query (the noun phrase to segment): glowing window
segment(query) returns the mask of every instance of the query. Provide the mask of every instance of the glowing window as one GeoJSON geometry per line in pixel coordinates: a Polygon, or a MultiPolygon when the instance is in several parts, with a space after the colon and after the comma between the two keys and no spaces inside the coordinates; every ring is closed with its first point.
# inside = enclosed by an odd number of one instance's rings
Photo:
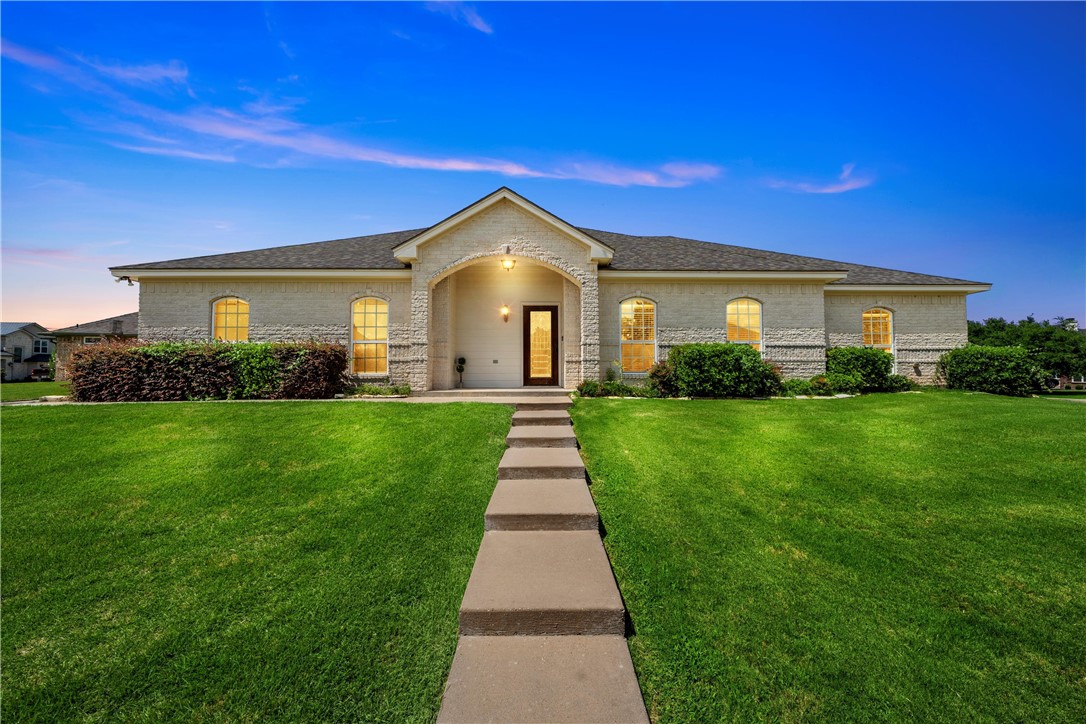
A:
{"type": "Polygon", "coordinates": [[[889,353],[893,354],[893,336],[892,313],[888,310],[880,308],[874,308],[864,312],[862,317],[863,331],[863,342],[865,346],[881,349],[889,353]]]}
{"type": "Polygon", "coordinates": [[[237,298],[229,297],[215,301],[213,312],[213,338],[220,341],[247,341],[249,337],[249,303],[237,298]]]}
{"type": "Polygon", "coordinates": [[[388,323],[388,302],[374,298],[362,298],[352,304],[352,370],[353,374],[374,375],[387,375],[388,323]]]}
{"type": "Polygon", "coordinates": [[[750,299],[736,299],[728,303],[726,311],[727,323],[727,342],[747,344],[762,352],[762,306],[758,301],[750,299]]]}
{"type": "Polygon", "coordinates": [[[621,303],[621,318],[620,341],[622,370],[626,373],[647,373],[656,360],[655,315],[655,304],[651,301],[638,298],[627,300],[621,303]]]}

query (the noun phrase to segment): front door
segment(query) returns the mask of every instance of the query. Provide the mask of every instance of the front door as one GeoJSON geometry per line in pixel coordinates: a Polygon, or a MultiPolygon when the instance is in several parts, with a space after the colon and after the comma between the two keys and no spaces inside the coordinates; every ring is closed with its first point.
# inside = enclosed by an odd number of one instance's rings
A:
{"type": "Polygon", "coordinates": [[[523,335],[524,385],[539,385],[556,386],[558,382],[558,306],[525,306],[523,335]]]}

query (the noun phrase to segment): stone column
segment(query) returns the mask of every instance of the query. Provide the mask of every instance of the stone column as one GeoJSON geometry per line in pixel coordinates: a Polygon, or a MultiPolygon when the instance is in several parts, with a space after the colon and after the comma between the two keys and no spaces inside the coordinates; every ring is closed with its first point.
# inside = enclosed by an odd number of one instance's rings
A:
{"type": "Polygon", "coordinates": [[[577,285],[568,279],[563,277],[563,314],[562,327],[564,362],[564,371],[563,384],[567,387],[575,387],[583,380],[582,365],[581,303],[580,298],[580,290],[577,285]]]}
{"type": "Polygon", "coordinates": [[[582,379],[598,380],[600,376],[600,337],[599,314],[599,292],[595,264],[594,264],[582,282],[580,293],[581,371],[582,379]]]}
{"type": "Polygon", "coordinates": [[[414,269],[412,275],[411,304],[411,321],[409,335],[410,345],[407,362],[409,383],[413,391],[424,391],[430,389],[429,376],[429,356],[428,351],[430,326],[429,317],[431,294],[427,279],[418,269],[414,269]]]}

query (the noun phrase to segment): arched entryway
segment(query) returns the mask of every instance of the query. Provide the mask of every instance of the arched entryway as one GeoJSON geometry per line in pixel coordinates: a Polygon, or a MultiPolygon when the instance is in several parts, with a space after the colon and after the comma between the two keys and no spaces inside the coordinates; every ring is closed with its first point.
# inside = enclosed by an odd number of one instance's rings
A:
{"type": "Polygon", "coordinates": [[[559,387],[579,382],[581,348],[580,289],[577,283],[559,270],[539,260],[505,255],[475,259],[447,273],[434,284],[431,291],[430,370],[433,389],[452,389],[461,379],[455,369],[457,358],[464,358],[463,384],[465,388],[510,388],[546,386],[559,387]]]}

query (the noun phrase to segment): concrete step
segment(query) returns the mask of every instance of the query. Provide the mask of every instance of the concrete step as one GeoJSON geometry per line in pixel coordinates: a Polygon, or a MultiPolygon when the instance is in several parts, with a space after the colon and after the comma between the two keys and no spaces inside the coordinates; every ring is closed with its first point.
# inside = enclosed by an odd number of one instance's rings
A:
{"type": "Polygon", "coordinates": [[[513,414],[512,421],[512,426],[541,425],[571,425],[571,419],[568,413],[564,410],[552,410],[518,411],[513,414]]]}
{"type": "Polygon", "coordinates": [[[558,410],[568,410],[572,405],[572,400],[567,396],[553,398],[546,397],[534,398],[523,398],[517,405],[517,411],[523,411],[558,410]]]}
{"type": "Polygon", "coordinates": [[[485,512],[485,530],[537,530],[585,530],[598,531],[599,520],[597,511],[587,485],[583,480],[567,479],[545,479],[541,480],[500,480],[485,512]]]}
{"type": "Polygon", "coordinates": [[[485,534],[460,608],[458,629],[463,636],[486,635],[623,635],[625,628],[623,604],[598,531],[490,531],[485,534]]]}
{"type": "Polygon", "coordinates": [[[577,449],[568,447],[552,448],[534,447],[530,448],[518,447],[510,447],[504,453],[498,468],[498,480],[553,479],[585,479],[585,467],[577,449]]]}
{"type": "Polygon", "coordinates": [[[625,640],[619,636],[548,636],[486,637],[464,636],[459,640],[437,721],[443,724],[458,724],[470,722],[577,723],[625,722],[642,724],[649,721],[625,640]]]}
{"type": "Polygon", "coordinates": [[[512,426],[505,441],[509,447],[562,447],[577,448],[577,440],[571,426],[548,425],[512,426]]]}

